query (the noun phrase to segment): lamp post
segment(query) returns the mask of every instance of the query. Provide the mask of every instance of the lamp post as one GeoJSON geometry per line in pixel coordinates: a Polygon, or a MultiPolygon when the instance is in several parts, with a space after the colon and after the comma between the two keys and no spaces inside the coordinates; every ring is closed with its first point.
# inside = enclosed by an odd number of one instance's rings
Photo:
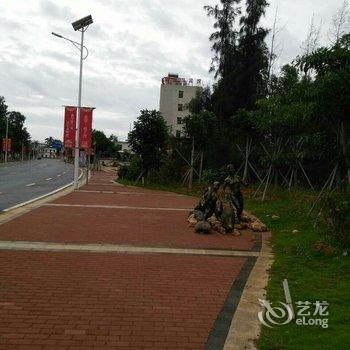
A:
{"type": "Polygon", "coordinates": [[[79,144],[80,136],[79,138],[80,124],[81,105],[82,85],[82,78],[83,60],[87,58],[88,54],[88,50],[84,45],[84,33],[87,29],[93,22],[91,15],[89,15],[72,23],[73,29],[81,32],[81,42],[79,43],[64,37],[62,35],[52,32],[52,34],[60,38],[70,41],[74,46],[80,50],[80,67],[79,78],[78,101],[78,105],[76,125],[75,144],[75,149],[74,172],[74,188],[76,189],[78,188],[79,168],[79,161],[80,155],[79,148],[79,144]],[[84,47],[86,51],[86,55],[84,58],[83,51],[84,47]]]}
{"type": "Polygon", "coordinates": [[[6,115],[6,131],[5,138],[6,142],[5,147],[5,163],[7,163],[8,159],[8,130],[9,116],[10,112],[7,112],[6,115]]]}

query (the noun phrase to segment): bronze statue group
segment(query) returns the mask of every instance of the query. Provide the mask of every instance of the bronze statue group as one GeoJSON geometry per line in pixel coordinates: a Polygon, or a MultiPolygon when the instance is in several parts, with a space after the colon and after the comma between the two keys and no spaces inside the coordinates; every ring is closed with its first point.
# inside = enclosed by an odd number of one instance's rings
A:
{"type": "Polygon", "coordinates": [[[227,167],[228,175],[222,184],[216,181],[209,187],[205,191],[199,203],[189,215],[189,222],[195,226],[195,231],[202,234],[209,233],[213,230],[223,233],[231,233],[234,231],[235,223],[241,224],[244,205],[244,200],[240,187],[248,185],[239,176],[235,174],[233,165],[229,164],[227,167]]]}

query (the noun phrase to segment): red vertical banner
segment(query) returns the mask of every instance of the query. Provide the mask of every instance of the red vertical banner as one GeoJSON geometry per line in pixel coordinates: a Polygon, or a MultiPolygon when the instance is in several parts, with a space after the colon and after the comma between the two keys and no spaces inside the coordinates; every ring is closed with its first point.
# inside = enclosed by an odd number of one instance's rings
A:
{"type": "Polygon", "coordinates": [[[11,152],[11,144],[12,146],[11,141],[13,141],[9,138],[3,138],[2,143],[2,149],[4,152],[8,151],[6,152],[11,152]]]}
{"type": "Polygon", "coordinates": [[[70,106],[66,106],[65,109],[64,130],[64,138],[63,136],[64,141],[63,143],[65,148],[74,148],[75,146],[75,133],[76,125],[77,107],[70,106]]]}
{"type": "Polygon", "coordinates": [[[91,149],[92,139],[92,120],[93,108],[82,107],[80,111],[80,121],[79,138],[79,142],[80,148],[87,150],[91,149]]]}

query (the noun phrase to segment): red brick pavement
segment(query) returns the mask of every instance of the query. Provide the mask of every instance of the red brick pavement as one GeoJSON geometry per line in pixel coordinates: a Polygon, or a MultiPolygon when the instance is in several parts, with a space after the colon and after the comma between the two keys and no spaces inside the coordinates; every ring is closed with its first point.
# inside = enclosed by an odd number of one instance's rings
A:
{"type": "Polygon", "coordinates": [[[234,279],[238,274],[246,259],[201,256],[73,253],[59,252],[0,252],[0,276],[1,280],[0,299],[0,349],[140,349],[202,349],[234,279]]]}
{"type": "MultiPolygon", "coordinates": [[[[146,254],[117,254],[107,253],[0,251],[0,349],[10,350],[15,349],[85,349],[202,349],[205,344],[232,285],[247,259],[200,255],[146,254]]],[[[0,240],[16,240],[87,243],[112,243],[142,246],[157,246],[235,249],[250,250],[254,243],[254,234],[245,231],[241,237],[214,234],[202,236],[195,234],[186,222],[187,212],[76,207],[55,207],[43,206],[0,226],[0,240]]],[[[116,175],[99,172],[91,180],[101,185],[86,185],[83,189],[132,193],[132,195],[76,192],[62,198],[55,203],[145,206],[186,208],[194,199],[162,192],[114,185],[110,182],[116,175]]]]}
{"type": "MultiPolygon", "coordinates": [[[[0,227],[0,240],[15,240],[82,243],[110,243],[143,246],[163,246],[185,248],[225,249],[248,250],[252,249],[257,239],[257,235],[250,231],[242,231],[242,236],[222,235],[215,233],[208,235],[199,235],[194,233],[192,228],[188,226],[187,217],[188,211],[163,211],[105,208],[47,207],[41,207],[31,212],[5,224],[0,227]]],[[[153,191],[141,188],[120,186],[107,182],[111,179],[115,179],[115,174],[97,172],[90,182],[101,181],[109,186],[95,185],[84,186],[81,190],[98,191],[111,191],[115,193],[74,192],[53,202],[57,204],[69,204],[131,206],[170,208],[193,208],[196,202],[196,198],[183,196],[169,192],[153,191]]]]}
{"type": "Polygon", "coordinates": [[[53,242],[96,243],[110,243],[143,246],[163,246],[185,248],[206,248],[248,250],[252,248],[256,240],[254,233],[244,230],[242,236],[222,235],[215,233],[208,235],[199,235],[194,233],[193,228],[188,226],[186,212],[138,210],[120,209],[109,209],[66,207],[42,207],[0,226],[0,240],[44,241],[53,242]]]}
{"type": "MultiPolygon", "coordinates": [[[[189,209],[193,208],[198,200],[194,198],[172,194],[165,194],[150,192],[152,193],[132,192],[124,189],[112,194],[108,193],[98,193],[78,192],[72,193],[53,202],[55,203],[76,204],[74,203],[85,204],[117,205],[126,206],[135,206],[169,208],[178,208],[189,209]]],[[[187,216],[187,213],[182,214],[187,216]]]]}

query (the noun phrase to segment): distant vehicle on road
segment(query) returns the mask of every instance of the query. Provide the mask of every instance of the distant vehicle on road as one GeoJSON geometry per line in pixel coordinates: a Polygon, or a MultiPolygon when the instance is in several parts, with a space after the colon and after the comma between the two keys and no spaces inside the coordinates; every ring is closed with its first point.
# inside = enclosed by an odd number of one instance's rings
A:
{"type": "Polygon", "coordinates": [[[39,160],[43,159],[42,158],[42,156],[40,155],[36,158],[39,160]]]}

